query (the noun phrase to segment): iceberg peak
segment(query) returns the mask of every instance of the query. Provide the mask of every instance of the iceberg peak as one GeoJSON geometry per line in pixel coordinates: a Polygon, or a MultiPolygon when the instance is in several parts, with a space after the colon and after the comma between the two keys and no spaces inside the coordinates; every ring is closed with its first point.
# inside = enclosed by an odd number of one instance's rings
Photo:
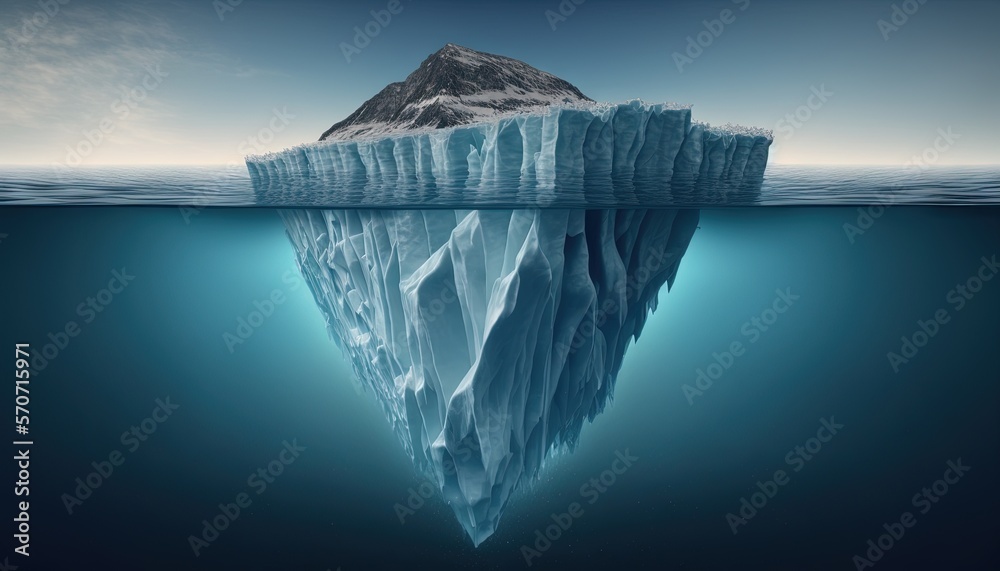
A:
{"type": "Polygon", "coordinates": [[[348,117],[323,133],[319,140],[343,140],[420,128],[445,128],[489,120],[498,114],[526,110],[536,110],[555,104],[594,102],[570,83],[518,60],[503,56],[481,52],[450,43],[429,57],[403,81],[390,84],[348,117]]]}

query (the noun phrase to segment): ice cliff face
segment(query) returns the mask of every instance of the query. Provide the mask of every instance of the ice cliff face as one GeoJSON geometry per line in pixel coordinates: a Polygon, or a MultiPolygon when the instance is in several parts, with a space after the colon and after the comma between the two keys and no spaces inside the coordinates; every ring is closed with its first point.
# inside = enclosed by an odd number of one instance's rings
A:
{"type": "Polygon", "coordinates": [[[517,114],[486,123],[442,129],[410,131],[376,138],[305,145],[275,154],[246,159],[252,179],[260,186],[292,180],[323,179],[334,185],[338,180],[377,181],[403,190],[416,185],[437,184],[444,188],[476,188],[491,184],[508,184],[541,190],[593,180],[638,180],[669,185],[675,180],[740,186],[762,180],[771,139],[766,133],[734,128],[714,129],[692,123],[690,109],[666,105],[648,105],[637,101],[618,105],[590,105],[582,108],[554,106],[533,114],[517,114]]]}
{"type": "Polygon", "coordinates": [[[361,382],[377,397],[400,440],[418,468],[434,481],[471,539],[478,545],[492,534],[512,492],[537,474],[551,448],[576,444],[585,420],[593,420],[609,402],[627,345],[639,335],[663,285],[672,283],[698,221],[697,210],[499,211],[307,210],[282,212],[304,276],[326,318],[330,334],[351,361],[361,382]]]}

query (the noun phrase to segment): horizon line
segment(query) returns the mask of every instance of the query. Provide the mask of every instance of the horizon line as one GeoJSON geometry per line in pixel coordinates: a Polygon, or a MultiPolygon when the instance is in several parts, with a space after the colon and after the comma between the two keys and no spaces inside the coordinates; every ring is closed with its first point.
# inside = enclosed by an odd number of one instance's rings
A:
{"type": "MultiPolygon", "coordinates": [[[[100,163],[84,164],[72,166],[61,164],[57,162],[41,163],[0,163],[0,169],[5,168],[41,167],[56,168],[64,170],[81,170],[95,168],[135,167],[224,167],[245,166],[244,160],[232,160],[228,162],[182,163],[100,163]]],[[[848,163],[768,162],[767,167],[857,167],[896,168],[905,169],[913,166],[896,163],[848,163]]],[[[1000,162],[990,163],[969,162],[938,165],[928,165],[925,170],[938,170],[959,167],[1000,167],[1000,162]]]]}

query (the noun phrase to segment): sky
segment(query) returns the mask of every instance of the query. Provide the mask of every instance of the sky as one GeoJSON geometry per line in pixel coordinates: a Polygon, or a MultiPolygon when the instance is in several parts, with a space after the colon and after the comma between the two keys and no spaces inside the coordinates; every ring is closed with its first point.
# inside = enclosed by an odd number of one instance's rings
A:
{"type": "Polygon", "coordinates": [[[232,164],[247,154],[274,151],[313,140],[391,82],[404,80],[428,56],[450,42],[519,59],[567,80],[594,100],[618,102],[631,99],[692,104],[695,119],[715,125],[730,123],[763,127],[776,132],[771,163],[797,164],[900,165],[936,147],[937,165],[1000,164],[1000,114],[995,111],[1000,85],[1000,3],[993,0],[817,1],[803,0],[619,1],[585,0],[488,1],[370,0],[361,2],[233,0],[162,1],[6,0],[0,6],[0,164],[88,166],[118,164],[232,164]],[[356,28],[376,31],[373,37],[359,37],[356,28]]]}

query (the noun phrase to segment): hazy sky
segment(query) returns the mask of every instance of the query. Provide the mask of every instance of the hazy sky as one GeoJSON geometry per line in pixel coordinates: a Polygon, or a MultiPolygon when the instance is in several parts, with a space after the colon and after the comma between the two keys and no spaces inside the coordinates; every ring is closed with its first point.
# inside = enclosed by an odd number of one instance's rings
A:
{"type": "Polygon", "coordinates": [[[995,0],[898,0],[894,23],[893,1],[810,0],[622,1],[564,0],[565,18],[556,18],[561,0],[523,2],[402,0],[388,25],[369,25],[379,33],[347,61],[342,46],[355,43],[355,26],[363,27],[392,1],[336,2],[318,1],[210,0],[119,3],[79,0],[3,0],[0,9],[0,164],[219,164],[241,159],[244,153],[275,150],[313,140],[387,84],[402,79],[447,42],[514,57],[566,79],[597,101],[622,101],[633,98],[694,104],[694,118],[714,124],[737,123],[775,129],[774,163],[839,164],[900,164],[938,142],[942,164],[1000,163],[1000,117],[996,103],[1000,87],[1000,3],[995,0]],[[699,36],[706,47],[688,48],[699,36]],[[940,133],[951,131],[947,144],[940,133]]]}

